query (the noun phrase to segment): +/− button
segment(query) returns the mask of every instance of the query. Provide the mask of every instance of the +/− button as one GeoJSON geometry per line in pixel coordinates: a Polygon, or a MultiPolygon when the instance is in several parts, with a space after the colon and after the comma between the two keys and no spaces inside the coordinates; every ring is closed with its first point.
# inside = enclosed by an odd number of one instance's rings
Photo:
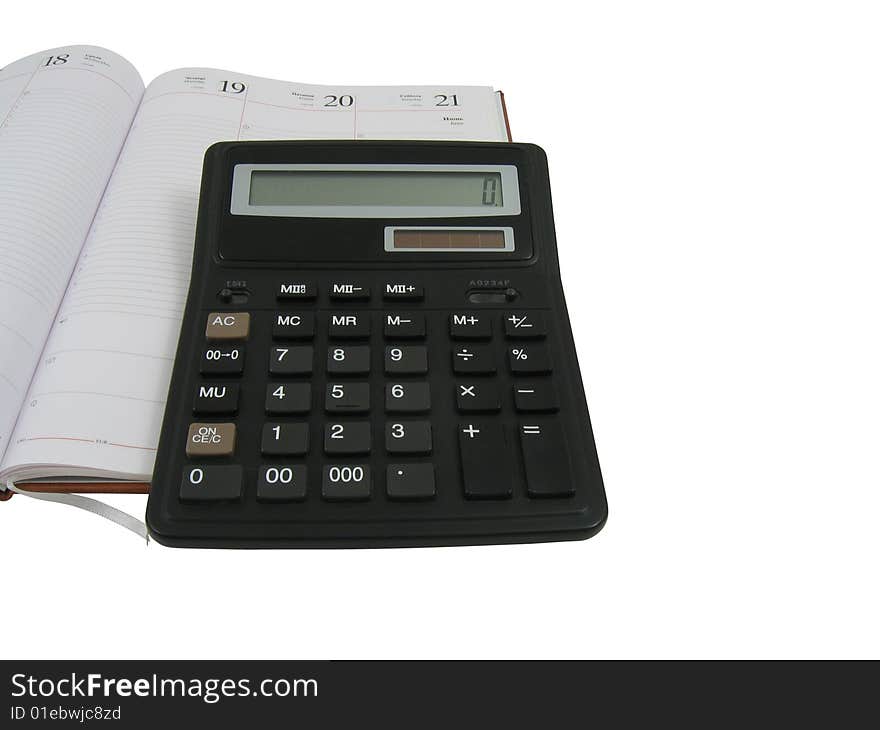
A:
{"type": "Polygon", "coordinates": [[[521,339],[542,338],[546,336],[546,324],[543,313],[539,312],[507,312],[503,317],[505,334],[509,338],[521,339]]]}
{"type": "Polygon", "coordinates": [[[208,315],[205,334],[207,340],[213,341],[246,340],[249,334],[250,314],[246,312],[213,312],[208,315]]]}
{"type": "Polygon", "coordinates": [[[185,454],[189,457],[220,457],[232,455],[235,447],[236,433],[236,427],[234,423],[191,423],[188,430],[185,454]]]}

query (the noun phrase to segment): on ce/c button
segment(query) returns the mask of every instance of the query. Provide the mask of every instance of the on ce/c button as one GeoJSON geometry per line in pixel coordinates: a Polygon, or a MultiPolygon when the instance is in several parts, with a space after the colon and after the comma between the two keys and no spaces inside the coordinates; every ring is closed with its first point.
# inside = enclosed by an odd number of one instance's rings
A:
{"type": "Polygon", "coordinates": [[[468,302],[475,304],[501,304],[513,301],[518,298],[519,292],[511,287],[506,289],[484,290],[469,290],[466,295],[468,302]]]}

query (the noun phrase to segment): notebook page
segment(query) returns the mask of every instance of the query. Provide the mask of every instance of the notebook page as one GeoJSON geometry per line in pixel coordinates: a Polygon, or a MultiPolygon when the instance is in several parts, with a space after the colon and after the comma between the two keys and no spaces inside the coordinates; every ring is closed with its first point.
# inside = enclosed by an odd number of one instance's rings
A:
{"type": "Polygon", "coordinates": [[[0,70],[0,244],[0,456],[4,452],[69,279],[144,89],[137,72],[126,60],[104,49],[84,45],[53,49],[22,59],[0,70]]]}
{"type": "Polygon", "coordinates": [[[22,413],[4,467],[14,467],[20,478],[36,476],[107,476],[147,480],[151,473],[189,279],[203,154],[208,145],[221,140],[285,138],[365,138],[507,140],[493,90],[481,87],[325,87],[281,82],[208,69],[182,69],[160,76],[147,89],[75,271],[28,398],[35,405],[22,413]]]}

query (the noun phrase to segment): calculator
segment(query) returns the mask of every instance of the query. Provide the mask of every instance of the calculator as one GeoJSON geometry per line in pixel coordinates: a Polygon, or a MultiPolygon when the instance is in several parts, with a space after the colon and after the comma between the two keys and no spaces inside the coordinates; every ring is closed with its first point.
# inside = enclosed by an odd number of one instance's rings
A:
{"type": "Polygon", "coordinates": [[[148,502],[147,523],[159,543],[184,547],[368,547],[460,545],[582,539],[597,533],[607,519],[606,499],[559,271],[546,156],[538,146],[512,143],[379,141],[218,142],[205,155],[191,278],[148,502]]]}

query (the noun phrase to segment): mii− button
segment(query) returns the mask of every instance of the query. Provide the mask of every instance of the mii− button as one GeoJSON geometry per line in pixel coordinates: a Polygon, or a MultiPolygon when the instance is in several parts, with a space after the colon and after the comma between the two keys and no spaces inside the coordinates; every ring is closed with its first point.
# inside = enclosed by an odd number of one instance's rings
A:
{"type": "Polygon", "coordinates": [[[250,314],[245,312],[212,312],[208,315],[205,334],[208,341],[245,340],[249,337],[250,314]]]}
{"type": "Polygon", "coordinates": [[[186,452],[187,457],[219,457],[231,455],[234,451],[236,435],[236,427],[234,423],[197,423],[190,423],[187,437],[186,452]]]}

